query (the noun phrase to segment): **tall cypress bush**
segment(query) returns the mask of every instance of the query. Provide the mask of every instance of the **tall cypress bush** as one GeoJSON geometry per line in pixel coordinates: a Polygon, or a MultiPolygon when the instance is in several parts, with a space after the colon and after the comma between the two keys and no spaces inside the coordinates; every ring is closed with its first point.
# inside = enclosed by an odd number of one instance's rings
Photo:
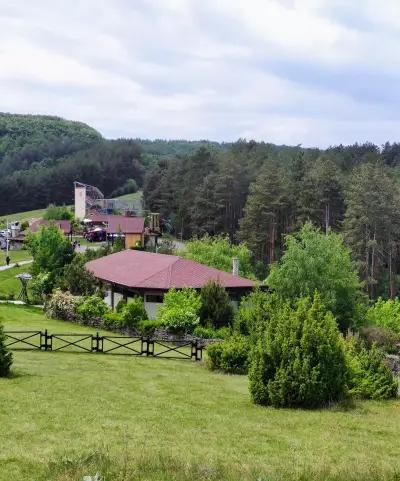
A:
{"type": "Polygon", "coordinates": [[[12,363],[12,354],[5,345],[5,336],[3,327],[0,322],[0,377],[5,377],[9,375],[12,363]]]}
{"type": "Polygon", "coordinates": [[[265,323],[264,330],[259,336],[251,356],[249,375],[250,381],[250,393],[255,403],[280,407],[315,407],[322,406],[342,398],[346,392],[347,368],[343,342],[333,315],[325,309],[317,292],[313,299],[305,298],[299,300],[295,308],[284,302],[277,308],[269,322],[265,323]]]}
{"type": "Polygon", "coordinates": [[[232,325],[233,321],[233,310],[228,293],[226,291],[221,285],[214,281],[210,281],[202,287],[200,295],[201,297],[201,305],[199,313],[200,319],[200,324],[203,326],[211,327],[215,329],[232,325]]]}

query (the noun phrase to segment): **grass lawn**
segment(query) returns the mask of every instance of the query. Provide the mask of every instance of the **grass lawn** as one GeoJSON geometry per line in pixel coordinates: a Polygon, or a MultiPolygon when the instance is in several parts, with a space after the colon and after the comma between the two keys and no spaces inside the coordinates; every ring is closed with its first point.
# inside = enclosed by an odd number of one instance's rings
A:
{"type": "Polygon", "coordinates": [[[16,275],[21,274],[19,273],[29,272],[29,265],[23,265],[25,266],[16,267],[2,271],[0,271],[0,298],[7,298],[12,294],[17,297],[21,289],[21,284],[20,280],[16,278],[16,275]]]}
{"type": "Polygon", "coordinates": [[[12,221],[17,220],[22,221],[32,219],[42,218],[44,214],[46,209],[36,209],[38,210],[27,211],[18,213],[10,214],[3,216],[0,217],[0,225],[5,222],[8,218],[8,221],[12,221]]]}
{"type": "MultiPolygon", "coordinates": [[[[369,480],[400,479],[394,475],[400,472],[400,444],[397,439],[400,423],[400,401],[360,403],[353,407],[311,411],[299,410],[280,410],[255,406],[250,402],[246,376],[229,376],[210,372],[200,363],[112,355],[14,351],[13,378],[0,380],[0,480],[81,481],[84,476],[101,472],[107,481],[161,480],[165,481],[224,480],[369,480]]],[[[39,310],[0,304],[0,318],[7,328],[46,328],[63,332],[89,329],[58,321],[45,319],[39,310]]]]}
{"type": "MultiPolygon", "coordinates": [[[[9,251],[9,256],[11,260],[10,262],[13,263],[28,260],[32,258],[32,256],[29,251],[25,249],[20,249],[22,250],[13,250],[9,251]]],[[[5,259],[6,257],[6,251],[0,251],[0,266],[6,265],[5,259]]]]}

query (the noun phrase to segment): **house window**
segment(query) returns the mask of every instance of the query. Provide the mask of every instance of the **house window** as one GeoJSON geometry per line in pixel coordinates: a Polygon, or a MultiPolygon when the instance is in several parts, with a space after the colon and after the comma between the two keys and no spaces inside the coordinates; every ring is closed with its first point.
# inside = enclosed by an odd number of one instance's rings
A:
{"type": "Polygon", "coordinates": [[[163,295],[161,294],[146,294],[146,302],[153,303],[163,303],[163,295]]]}

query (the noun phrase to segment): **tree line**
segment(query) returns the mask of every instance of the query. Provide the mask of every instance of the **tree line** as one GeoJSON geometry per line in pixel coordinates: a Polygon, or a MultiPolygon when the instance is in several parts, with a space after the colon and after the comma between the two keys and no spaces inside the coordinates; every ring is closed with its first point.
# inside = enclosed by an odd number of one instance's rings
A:
{"type": "Polygon", "coordinates": [[[251,250],[256,271],[261,279],[268,274],[269,266],[279,259],[283,252],[285,235],[295,232],[308,220],[325,232],[331,230],[342,234],[351,250],[367,292],[371,297],[396,295],[400,270],[400,189],[399,182],[400,144],[386,144],[380,148],[372,144],[333,147],[325,150],[280,146],[262,143],[239,141],[228,148],[215,151],[202,147],[193,155],[175,157],[168,160],[161,159],[145,177],[144,198],[146,208],[158,212],[173,225],[177,236],[186,239],[196,236],[225,234],[234,242],[245,242],[251,250]]]}

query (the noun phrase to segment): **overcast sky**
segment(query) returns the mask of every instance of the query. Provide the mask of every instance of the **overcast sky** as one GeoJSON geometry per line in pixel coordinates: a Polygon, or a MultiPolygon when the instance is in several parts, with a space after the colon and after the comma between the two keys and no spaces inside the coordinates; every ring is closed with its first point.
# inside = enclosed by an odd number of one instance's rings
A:
{"type": "Polygon", "coordinates": [[[125,137],[207,139],[231,141],[240,138],[262,140],[278,143],[323,146],[340,143],[400,141],[400,0],[214,0],[0,0],[0,111],[51,114],[89,123],[108,138],[125,137]]]}

